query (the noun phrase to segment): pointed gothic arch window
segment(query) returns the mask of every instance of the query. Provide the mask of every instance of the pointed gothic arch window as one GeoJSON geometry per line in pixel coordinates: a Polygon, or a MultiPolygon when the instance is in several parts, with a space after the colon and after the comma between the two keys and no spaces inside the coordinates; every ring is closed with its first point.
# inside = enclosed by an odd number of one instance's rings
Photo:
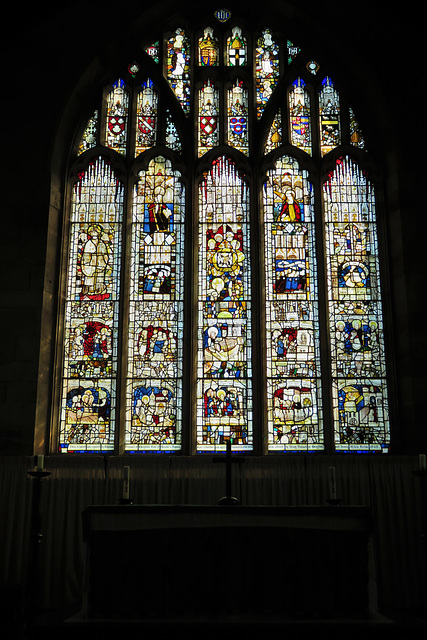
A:
{"type": "Polygon", "coordinates": [[[159,40],[148,45],[99,91],[99,100],[83,126],[69,172],[72,196],[66,208],[63,271],[66,284],[61,310],[62,326],[52,417],[52,449],[67,453],[202,453],[224,450],[229,439],[234,450],[249,453],[320,452],[388,452],[390,438],[377,217],[376,177],[356,115],[332,75],[272,25],[250,29],[223,10],[201,30],[177,23],[159,40]]]}

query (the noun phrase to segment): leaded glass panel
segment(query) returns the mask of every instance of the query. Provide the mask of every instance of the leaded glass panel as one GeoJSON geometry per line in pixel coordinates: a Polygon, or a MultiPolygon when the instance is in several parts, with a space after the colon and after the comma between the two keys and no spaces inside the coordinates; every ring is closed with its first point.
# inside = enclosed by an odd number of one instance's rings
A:
{"type": "Polygon", "coordinates": [[[227,64],[230,66],[245,66],[247,63],[247,39],[242,33],[242,29],[237,26],[232,29],[232,35],[227,40],[227,64]]]}
{"type": "Polygon", "coordinates": [[[128,120],[129,108],[129,94],[126,85],[122,79],[118,79],[113,85],[107,97],[106,132],[105,131],[106,141],[106,146],[114,150],[123,155],[126,155],[127,143],[128,120]]]}
{"type": "Polygon", "coordinates": [[[248,90],[245,88],[242,80],[237,79],[229,90],[227,95],[228,131],[228,144],[245,154],[249,153],[249,135],[248,112],[248,90]]]}
{"type": "Polygon", "coordinates": [[[335,446],[337,450],[352,451],[388,450],[390,438],[388,418],[388,407],[381,299],[377,233],[376,226],[376,205],[374,184],[351,157],[342,157],[337,160],[335,168],[324,185],[324,198],[326,233],[327,277],[328,285],[334,417],[335,446]]]}
{"type": "Polygon", "coordinates": [[[302,78],[297,78],[292,85],[289,94],[289,107],[290,121],[291,143],[302,150],[311,155],[312,149],[311,144],[311,118],[310,97],[305,84],[302,78]]]}
{"type": "Polygon", "coordinates": [[[175,35],[168,39],[167,48],[167,78],[171,87],[185,114],[188,115],[190,111],[190,64],[191,56],[190,41],[182,28],[176,28],[175,35]]]}
{"type": "Polygon", "coordinates": [[[136,132],[135,157],[136,156],[155,145],[157,140],[157,121],[158,91],[154,88],[152,80],[148,79],[142,86],[137,95],[136,132]]]}
{"type": "Polygon", "coordinates": [[[199,110],[198,133],[198,155],[201,156],[207,151],[218,145],[219,141],[219,91],[215,86],[212,80],[207,79],[199,92],[199,110]]]}
{"type": "Polygon", "coordinates": [[[89,164],[88,169],[80,174],[73,188],[69,236],[69,257],[65,315],[65,336],[59,446],[61,452],[104,452],[114,449],[115,397],[116,393],[118,318],[122,236],[123,198],[123,186],[117,179],[108,162],[100,157],[89,164]]]}
{"type": "Polygon", "coordinates": [[[252,377],[251,348],[249,203],[249,191],[245,182],[238,174],[235,164],[224,156],[217,159],[201,184],[199,191],[199,243],[198,364],[197,451],[225,450],[227,440],[231,440],[233,450],[252,450],[252,404],[251,381],[252,377]]]}
{"type": "Polygon", "coordinates": [[[279,44],[274,40],[270,29],[265,29],[258,40],[255,53],[256,59],[256,69],[255,73],[256,83],[256,91],[257,117],[260,118],[269,99],[276,86],[279,76],[279,44]]]}
{"type": "Polygon", "coordinates": [[[321,155],[323,156],[336,147],[341,144],[340,106],[339,95],[333,82],[330,77],[326,77],[322,83],[322,88],[319,95],[319,117],[320,135],[321,155]]]}
{"type": "Polygon", "coordinates": [[[133,201],[130,298],[129,311],[127,410],[125,449],[129,451],[171,451],[180,449],[181,443],[182,383],[183,280],[184,230],[184,188],[180,180],[180,174],[172,169],[171,162],[162,156],[158,156],[150,162],[148,170],[139,172],[139,179],[134,189],[133,201]]]}
{"type": "Polygon", "coordinates": [[[301,171],[296,160],[284,155],[269,172],[263,193],[265,232],[267,380],[268,424],[268,447],[270,451],[301,450],[309,451],[323,449],[323,433],[321,403],[318,302],[314,218],[314,193],[306,171],[301,171]]]}

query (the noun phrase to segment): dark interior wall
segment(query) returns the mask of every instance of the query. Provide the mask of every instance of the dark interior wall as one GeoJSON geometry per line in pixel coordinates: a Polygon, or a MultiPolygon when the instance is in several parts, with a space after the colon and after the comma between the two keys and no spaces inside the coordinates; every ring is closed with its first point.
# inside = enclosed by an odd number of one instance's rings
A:
{"type": "MultiPolygon", "coordinates": [[[[13,5],[2,38],[2,150],[0,236],[0,294],[2,333],[0,348],[0,452],[4,455],[28,455],[32,453],[37,404],[49,403],[50,375],[46,364],[52,356],[51,314],[55,312],[58,258],[47,239],[54,239],[60,230],[67,152],[73,140],[82,109],[88,109],[104,75],[119,55],[125,60],[134,36],[151,32],[153,27],[180,10],[189,15],[207,10],[205,3],[187,2],[181,7],[169,0],[152,4],[124,0],[120,2],[78,2],[44,6],[42,2],[27,9],[13,5]]],[[[384,189],[386,217],[384,231],[389,251],[386,263],[390,277],[385,289],[385,306],[393,313],[388,328],[388,339],[396,381],[394,422],[398,428],[396,439],[402,453],[427,450],[427,437],[422,423],[424,367],[426,333],[421,322],[422,280],[425,273],[423,222],[421,210],[422,94],[418,63],[420,23],[408,2],[398,16],[377,2],[340,3],[340,9],[309,1],[304,3],[276,1],[250,10],[256,16],[264,15],[267,24],[270,11],[275,11],[283,25],[299,45],[319,51],[339,82],[344,82],[375,159],[379,162],[384,189]]],[[[234,1],[223,4],[233,12],[234,1]]]]}

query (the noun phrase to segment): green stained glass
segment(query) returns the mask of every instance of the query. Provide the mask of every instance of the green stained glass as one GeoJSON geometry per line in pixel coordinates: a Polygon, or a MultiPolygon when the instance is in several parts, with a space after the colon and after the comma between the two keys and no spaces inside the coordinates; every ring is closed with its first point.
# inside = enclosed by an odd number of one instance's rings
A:
{"type": "Polygon", "coordinates": [[[73,452],[100,452],[112,450],[114,446],[115,392],[115,377],[117,370],[117,344],[123,202],[123,186],[117,179],[108,162],[100,157],[89,164],[88,169],[80,174],[73,190],[69,238],[69,259],[65,314],[65,331],[60,436],[60,451],[64,453],[73,452]]]}
{"type": "Polygon", "coordinates": [[[145,48],[146,53],[155,61],[153,62],[159,63],[159,43],[158,41],[145,48]]]}
{"type": "Polygon", "coordinates": [[[298,54],[301,50],[298,46],[295,46],[292,42],[288,40],[287,43],[287,60],[289,65],[298,54]]]}
{"type": "Polygon", "coordinates": [[[390,440],[383,329],[377,235],[376,228],[376,206],[374,186],[368,177],[350,157],[342,157],[337,160],[336,165],[324,185],[328,295],[329,299],[329,320],[332,355],[332,383],[334,418],[335,446],[337,450],[354,451],[387,451],[390,440]]]}
{"type": "Polygon", "coordinates": [[[126,155],[127,145],[128,125],[129,103],[129,94],[123,79],[118,79],[113,85],[107,97],[106,128],[105,134],[106,138],[105,142],[106,146],[114,150],[123,155],[126,155]]]}
{"type": "Polygon", "coordinates": [[[266,333],[267,355],[268,441],[269,450],[314,450],[323,449],[323,433],[321,407],[320,365],[316,260],[314,220],[314,194],[306,171],[301,170],[296,160],[284,155],[269,172],[263,193],[265,232],[266,276],[266,333]]]}
{"type": "Polygon", "coordinates": [[[333,82],[330,77],[326,77],[322,83],[322,88],[319,94],[319,115],[320,137],[321,155],[323,156],[327,153],[341,144],[340,104],[339,95],[333,82]]]}
{"type": "Polygon", "coordinates": [[[148,170],[139,172],[139,179],[134,189],[133,208],[131,274],[128,347],[129,352],[125,449],[129,451],[173,451],[181,448],[183,293],[184,217],[184,188],[180,180],[180,174],[172,169],[171,162],[161,155],[150,161],[148,170]]]}
{"type": "Polygon", "coordinates": [[[248,155],[249,149],[249,135],[248,112],[248,92],[241,80],[237,79],[227,93],[227,106],[228,130],[227,141],[229,145],[237,149],[243,153],[248,155]]]}
{"type": "Polygon", "coordinates": [[[151,80],[147,80],[141,87],[137,95],[136,132],[135,155],[136,156],[155,145],[157,138],[157,120],[158,94],[151,80]]]}
{"type": "Polygon", "coordinates": [[[188,115],[190,111],[190,42],[183,29],[178,28],[173,36],[167,41],[167,79],[179,102],[185,114],[188,115]]]}
{"type": "Polygon", "coordinates": [[[260,118],[269,99],[277,84],[279,77],[279,45],[274,41],[270,30],[266,28],[258,40],[255,53],[256,61],[256,69],[255,73],[256,83],[256,91],[257,117],[260,118]]]}
{"type": "Polygon", "coordinates": [[[224,156],[215,160],[210,171],[199,187],[199,302],[197,440],[197,451],[225,450],[227,440],[231,439],[233,450],[252,450],[251,359],[249,221],[249,193],[246,183],[237,173],[234,163],[224,156]]]}
{"type": "Polygon", "coordinates": [[[311,119],[310,98],[305,83],[301,78],[297,78],[292,85],[289,94],[289,109],[290,121],[291,143],[302,150],[311,155],[312,151],[311,132],[311,119]]]}

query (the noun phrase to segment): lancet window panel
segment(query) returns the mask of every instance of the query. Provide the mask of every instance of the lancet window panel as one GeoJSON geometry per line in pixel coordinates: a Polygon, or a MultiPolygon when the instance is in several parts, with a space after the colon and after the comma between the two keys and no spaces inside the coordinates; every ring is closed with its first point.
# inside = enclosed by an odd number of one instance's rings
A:
{"type": "Polygon", "coordinates": [[[235,165],[229,158],[222,156],[215,161],[199,188],[199,236],[198,371],[197,450],[202,452],[225,449],[227,440],[231,440],[234,449],[252,451],[253,436],[252,428],[251,295],[249,208],[249,192],[246,182],[239,176],[235,165]]]}
{"type": "Polygon", "coordinates": [[[388,397],[386,376],[378,242],[376,224],[376,200],[374,184],[354,160],[349,157],[342,157],[337,160],[335,169],[324,184],[325,222],[329,311],[332,352],[332,378],[335,442],[336,450],[388,450],[390,442],[388,397]]]}
{"type": "Polygon", "coordinates": [[[317,273],[314,219],[314,193],[306,172],[300,169],[297,160],[285,155],[277,161],[274,170],[270,170],[264,186],[263,197],[265,230],[266,316],[268,437],[269,451],[304,450],[322,450],[324,445],[321,396],[317,273]]]}
{"type": "Polygon", "coordinates": [[[81,172],[73,189],[69,230],[69,252],[65,315],[65,335],[60,425],[60,451],[65,452],[109,451],[114,450],[118,334],[124,193],[124,186],[117,178],[108,161],[100,157],[89,164],[87,170],[81,172]]]}

